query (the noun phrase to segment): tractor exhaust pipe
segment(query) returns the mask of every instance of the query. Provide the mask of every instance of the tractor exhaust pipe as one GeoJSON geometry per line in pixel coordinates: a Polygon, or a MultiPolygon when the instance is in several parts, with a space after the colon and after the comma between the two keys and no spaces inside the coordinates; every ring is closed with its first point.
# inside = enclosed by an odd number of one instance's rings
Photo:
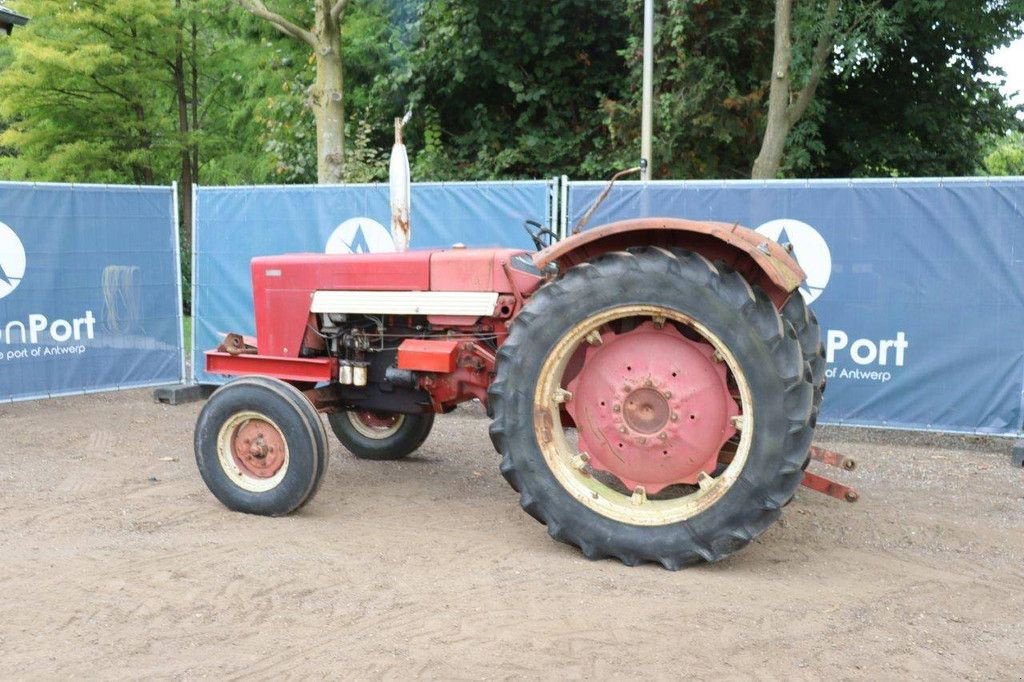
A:
{"type": "Polygon", "coordinates": [[[403,127],[411,120],[412,112],[411,108],[404,117],[395,119],[395,142],[391,153],[389,171],[391,219],[391,231],[397,252],[407,251],[411,240],[411,224],[410,220],[411,202],[410,168],[406,149],[403,139],[403,127]]]}

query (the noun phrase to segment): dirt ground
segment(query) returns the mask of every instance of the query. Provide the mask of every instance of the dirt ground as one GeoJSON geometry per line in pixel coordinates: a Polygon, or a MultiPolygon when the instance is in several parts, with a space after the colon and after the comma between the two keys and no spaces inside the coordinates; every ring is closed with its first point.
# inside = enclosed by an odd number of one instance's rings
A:
{"type": "Polygon", "coordinates": [[[855,506],[803,491],[771,531],[727,562],[672,573],[652,565],[629,569],[614,561],[589,562],[573,548],[555,543],[518,505],[517,497],[500,476],[481,409],[466,408],[440,420],[419,455],[399,463],[358,462],[336,445],[320,496],[295,516],[273,520],[228,512],[208,493],[195,468],[191,440],[198,404],[175,407],[153,404],[148,390],[0,406],[4,445],[0,457],[0,678],[298,678],[313,676],[357,678],[674,678],[686,675],[757,679],[916,678],[1020,679],[1024,672],[1024,471],[1008,465],[1009,441],[823,428],[818,441],[858,459],[859,471],[839,475],[862,492],[855,506]]]}

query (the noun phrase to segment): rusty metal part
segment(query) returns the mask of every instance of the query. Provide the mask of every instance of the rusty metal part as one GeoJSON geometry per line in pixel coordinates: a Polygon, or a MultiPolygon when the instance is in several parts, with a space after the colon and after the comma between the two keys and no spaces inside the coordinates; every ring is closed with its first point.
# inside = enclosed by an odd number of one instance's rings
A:
{"type": "Polygon", "coordinates": [[[454,368],[451,372],[423,374],[419,380],[419,387],[430,394],[435,412],[443,412],[447,408],[475,397],[487,405],[487,393],[493,374],[495,362],[495,355],[491,350],[481,343],[474,341],[463,341],[458,343],[454,368]]]}
{"type": "Polygon", "coordinates": [[[853,503],[859,500],[859,494],[852,488],[829,479],[820,475],[805,471],[801,485],[809,488],[813,490],[847,502],[853,503]]]}
{"type": "Polygon", "coordinates": [[[812,446],[810,450],[810,455],[811,459],[822,462],[824,464],[849,471],[856,470],[856,464],[855,460],[844,456],[836,452],[817,446],[812,446]]]}
{"type": "Polygon", "coordinates": [[[619,172],[613,175],[601,193],[573,228],[572,235],[578,234],[582,231],[596,210],[604,201],[607,197],[616,181],[622,177],[630,174],[642,172],[644,166],[637,166],[619,172]]]}
{"type": "Polygon", "coordinates": [[[662,430],[668,422],[671,411],[668,401],[660,392],[652,388],[643,387],[632,391],[623,402],[625,406],[623,416],[628,426],[635,431],[646,434],[654,434],[662,430]]]}
{"type": "Polygon", "coordinates": [[[254,340],[250,340],[237,333],[227,333],[217,349],[220,352],[225,352],[231,355],[256,354],[257,350],[254,340]]]}
{"type": "Polygon", "coordinates": [[[752,430],[735,432],[731,417],[752,409],[751,389],[734,355],[714,333],[682,312],[662,306],[633,303],[602,311],[576,324],[553,347],[543,364],[533,395],[533,427],[542,456],[560,485],[582,504],[603,517],[639,526],[658,526],[690,519],[714,505],[738,481],[751,450],[752,430]],[[737,435],[737,443],[724,470],[718,466],[722,443],[737,435]],[[722,362],[712,360],[715,349],[721,352],[722,362]],[[668,419],[663,421],[662,403],[668,406],[668,419]]]}
{"type": "MultiPolygon", "coordinates": [[[[518,299],[514,296],[510,295],[500,295],[496,303],[492,317],[500,319],[508,319],[522,307],[522,299],[518,299]]],[[[513,284],[514,289],[517,286],[513,284]]]]}
{"type": "Polygon", "coordinates": [[[564,406],[578,427],[580,449],[590,453],[593,468],[614,474],[629,489],[642,485],[649,494],[656,494],[666,487],[678,483],[696,484],[701,473],[714,470],[723,444],[736,433],[731,421],[740,411],[729,390],[725,364],[713,360],[715,350],[711,345],[686,338],[673,324],[656,325],[649,320],[624,333],[591,331],[585,338],[588,344],[581,372],[565,385],[572,397],[564,406]]]}
{"type": "Polygon", "coordinates": [[[271,422],[258,418],[251,418],[236,427],[231,438],[231,450],[234,461],[245,474],[260,479],[265,479],[274,477],[284,464],[287,452],[283,435],[271,422]]]}
{"type": "Polygon", "coordinates": [[[781,306],[790,293],[796,290],[806,275],[792,256],[779,244],[747,228],[734,224],[665,218],[642,218],[611,223],[573,235],[533,255],[534,264],[542,270],[554,261],[563,269],[610,251],[621,250],[635,245],[670,246],[681,246],[701,254],[711,260],[721,259],[745,276],[752,283],[763,287],[777,306],[781,306]]]}

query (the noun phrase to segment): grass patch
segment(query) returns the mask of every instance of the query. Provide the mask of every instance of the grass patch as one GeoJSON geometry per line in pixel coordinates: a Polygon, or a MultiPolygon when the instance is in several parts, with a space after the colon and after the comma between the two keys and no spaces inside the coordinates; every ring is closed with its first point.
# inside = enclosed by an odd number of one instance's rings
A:
{"type": "Polygon", "coordinates": [[[183,316],[184,344],[185,354],[187,358],[191,358],[192,346],[192,316],[183,316]]]}

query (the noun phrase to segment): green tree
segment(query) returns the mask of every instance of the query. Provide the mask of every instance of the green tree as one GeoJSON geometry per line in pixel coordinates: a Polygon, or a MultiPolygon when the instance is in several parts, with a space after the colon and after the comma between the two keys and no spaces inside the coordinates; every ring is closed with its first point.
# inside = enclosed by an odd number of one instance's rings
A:
{"type": "Polygon", "coordinates": [[[318,167],[318,181],[325,184],[340,183],[344,177],[345,147],[344,125],[345,121],[344,75],[341,45],[342,25],[349,0],[314,0],[311,26],[307,28],[270,9],[260,0],[238,0],[238,4],[254,16],[267,21],[283,34],[306,45],[312,52],[316,67],[315,85],[309,91],[309,105],[313,110],[316,123],[316,139],[318,167]]]}
{"type": "MultiPolygon", "coordinates": [[[[815,50],[829,6],[825,0],[796,3],[793,10],[791,72],[784,111],[800,112],[784,138],[785,151],[773,176],[836,177],[879,174],[969,174],[980,162],[979,132],[1000,134],[1012,126],[1014,110],[998,93],[998,72],[987,61],[987,54],[1020,35],[1021,4],[1020,0],[889,0],[839,3],[829,52],[812,97],[800,98],[816,62],[815,50]]],[[[731,0],[663,0],[657,3],[655,82],[655,177],[750,177],[767,129],[772,71],[774,13],[772,5],[731,0]]],[[[616,133],[615,150],[639,148],[640,66],[640,0],[630,0],[630,41],[624,53],[630,65],[629,93],[610,108],[608,129],[616,133]]]]}
{"type": "MultiPolygon", "coordinates": [[[[728,0],[693,2],[686,0],[667,0],[655,3],[654,68],[654,161],[651,178],[719,178],[748,177],[763,126],[764,107],[772,41],[770,6],[765,3],[751,3],[728,0]]],[[[621,52],[628,69],[623,95],[604,102],[607,142],[621,168],[637,157],[640,144],[642,45],[642,0],[628,0],[625,8],[629,21],[626,44],[621,52]]]]}
{"type": "Polygon", "coordinates": [[[831,177],[971,175],[981,163],[984,136],[1002,134],[1021,125],[1014,118],[1017,109],[1008,103],[998,89],[1002,72],[987,61],[990,53],[1020,36],[1024,12],[1024,3],[1019,0],[887,0],[886,5],[900,27],[892,37],[871,47],[869,57],[849,77],[825,82],[820,95],[827,103],[827,115],[821,122],[821,136],[827,151],[814,173],[831,177]]]}
{"type": "MultiPolygon", "coordinates": [[[[324,85],[318,52],[303,36],[316,34],[318,11],[346,9],[338,19],[337,61],[345,66],[342,112],[329,126],[348,140],[338,178],[347,181],[384,179],[393,118],[414,104],[416,114],[407,133],[416,179],[523,178],[564,174],[590,179],[636,163],[639,145],[641,0],[605,4],[576,0],[524,3],[514,0],[363,0],[351,3],[293,3],[285,27],[238,8],[235,0],[20,0],[34,21],[14,40],[0,42],[0,178],[105,182],[181,182],[185,223],[191,213],[189,183],[222,184],[316,181],[323,166],[317,152],[316,102],[336,99],[324,85]]],[[[1001,97],[986,55],[1019,35],[1024,0],[806,0],[792,5],[788,83],[774,83],[772,67],[776,12],[771,4],[729,0],[658,0],[655,42],[655,178],[748,177],[772,130],[772,85],[777,86],[775,114],[785,113],[782,152],[776,145],[764,176],[810,176],[968,174],[982,167],[990,139],[1020,128],[1013,108],[1001,97]]]]}
{"type": "MultiPolygon", "coordinates": [[[[346,156],[341,175],[345,183],[385,179],[387,173],[386,152],[390,149],[393,117],[402,112],[408,103],[409,48],[407,38],[403,37],[409,26],[409,5],[403,0],[362,0],[349,6],[341,30],[342,62],[345,66],[346,156]]],[[[292,39],[273,42],[273,51],[266,50],[271,67],[253,82],[268,93],[255,115],[262,126],[262,139],[276,182],[317,183],[317,148],[314,124],[308,94],[316,85],[316,60],[306,45],[292,39]]],[[[267,45],[268,36],[254,33],[249,38],[267,45]]]]}
{"type": "Polygon", "coordinates": [[[774,32],[772,57],[768,89],[769,93],[764,132],[759,152],[753,163],[752,179],[770,179],[776,177],[781,169],[787,140],[814,100],[819,84],[828,77],[842,78],[867,57],[866,50],[889,32],[889,12],[877,2],[859,2],[852,0],[821,0],[801,3],[794,12],[794,0],[776,0],[773,18],[774,32]],[[836,59],[838,54],[850,55],[845,59],[836,59]]]}
{"type": "Polygon", "coordinates": [[[624,62],[618,51],[624,45],[627,22],[619,3],[597,3],[586,0],[552,0],[548,2],[461,0],[437,0],[423,5],[417,24],[416,47],[412,50],[407,85],[402,85],[421,113],[415,120],[409,136],[414,145],[422,140],[428,147],[431,166],[461,178],[543,177],[561,173],[577,175],[605,174],[612,168],[601,106],[606,99],[618,97],[624,85],[624,62]]]}
{"type": "Polygon", "coordinates": [[[1004,137],[995,139],[991,144],[983,160],[983,174],[998,176],[1024,176],[1024,133],[1018,130],[1004,137]]]}
{"type": "Polygon", "coordinates": [[[170,20],[172,7],[158,0],[136,0],[116,3],[118,11],[111,11],[94,2],[67,3],[56,0],[38,0],[23,4],[35,17],[14,48],[15,59],[0,77],[0,88],[6,95],[0,103],[0,115],[12,123],[0,139],[0,144],[18,150],[18,156],[4,159],[3,170],[5,177],[48,180],[153,183],[165,168],[159,150],[173,124],[167,117],[167,107],[159,107],[161,85],[169,77],[167,68],[144,51],[161,43],[159,34],[170,20]]]}
{"type": "Polygon", "coordinates": [[[249,117],[239,116],[247,101],[261,101],[262,93],[249,90],[249,74],[261,72],[262,54],[234,37],[234,26],[225,24],[224,0],[119,0],[115,2],[80,0],[71,4],[57,0],[23,0],[22,4],[36,19],[4,50],[9,67],[0,72],[0,87],[7,94],[0,103],[0,178],[25,180],[159,184],[179,181],[182,225],[183,263],[187,274],[193,186],[208,170],[210,181],[261,182],[268,177],[259,130],[249,117]]]}

